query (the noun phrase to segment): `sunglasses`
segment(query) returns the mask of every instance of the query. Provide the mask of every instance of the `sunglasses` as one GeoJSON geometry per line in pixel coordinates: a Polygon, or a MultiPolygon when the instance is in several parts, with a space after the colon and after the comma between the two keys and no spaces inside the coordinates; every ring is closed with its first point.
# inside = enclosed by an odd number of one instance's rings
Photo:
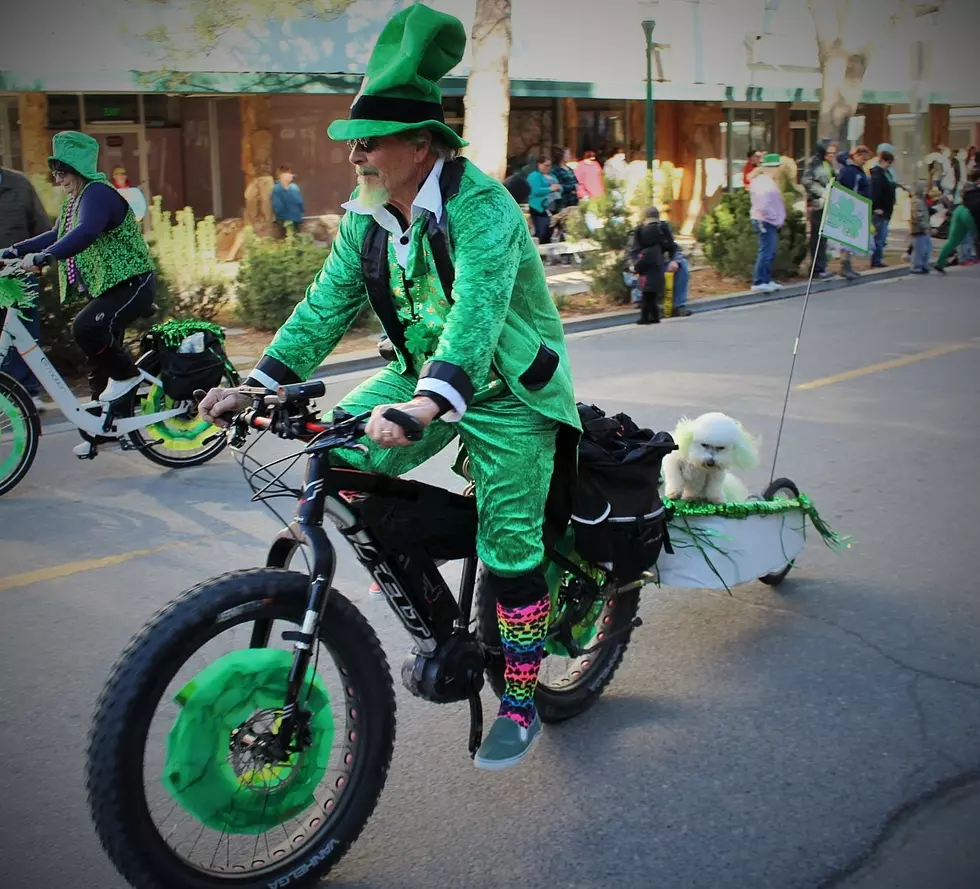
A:
{"type": "Polygon", "coordinates": [[[347,144],[350,151],[360,150],[366,153],[370,153],[377,149],[380,140],[378,136],[353,140],[348,140],[347,144]]]}
{"type": "Polygon", "coordinates": [[[51,172],[56,175],[67,175],[74,174],[76,171],[68,165],[58,160],[54,160],[49,163],[49,165],[51,172]]]}

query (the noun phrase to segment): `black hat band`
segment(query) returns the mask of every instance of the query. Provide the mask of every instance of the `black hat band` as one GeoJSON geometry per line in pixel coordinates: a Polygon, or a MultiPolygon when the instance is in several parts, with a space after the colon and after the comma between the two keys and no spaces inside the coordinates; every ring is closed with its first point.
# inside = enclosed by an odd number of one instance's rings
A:
{"type": "Polygon", "coordinates": [[[373,95],[362,95],[352,106],[349,117],[350,120],[364,120],[387,121],[403,123],[421,123],[434,120],[440,123],[446,123],[442,103],[417,100],[385,97],[373,95]]]}

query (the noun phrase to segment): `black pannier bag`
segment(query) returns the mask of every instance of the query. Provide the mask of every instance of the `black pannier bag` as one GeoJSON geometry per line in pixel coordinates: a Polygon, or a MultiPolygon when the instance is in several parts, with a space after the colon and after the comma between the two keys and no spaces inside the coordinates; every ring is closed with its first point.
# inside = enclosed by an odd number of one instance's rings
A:
{"type": "Polygon", "coordinates": [[[204,351],[183,353],[178,351],[179,347],[172,348],[164,342],[164,337],[150,333],[160,361],[160,374],[165,394],[174,401],[193,400],[195,390],[200,389],[206,391],[221,384],[225,371],[227,359],[221,338],[212,331],[202,329],[204,351]]]}
{"type": "Polygon", "coordinates": [[[607,417],[598,407],[580,404],[578,408],[584,431],[579,448],[578,479],[574,496],[572,522],[578,554],[591,563],[608,567],[613,578],[622,582],[635,581],[655,563],[666,538],[666,513],[659,494],[662,459],[677,447],[669,434],[640,428],[625,413],[607,417]]]}

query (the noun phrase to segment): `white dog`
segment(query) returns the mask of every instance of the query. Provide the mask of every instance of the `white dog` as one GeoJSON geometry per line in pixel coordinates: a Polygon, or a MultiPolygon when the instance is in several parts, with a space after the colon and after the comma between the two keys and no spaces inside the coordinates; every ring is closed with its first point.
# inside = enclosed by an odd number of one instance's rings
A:
{"type": "Polygon", "coordinates": [[[742,424],[722,413],[712,412],[701,415],[695,419],[681,418],[673,433],[673,438],[679,449],[665,456],[663,463],[665,497],[672,500],[706,501],[711,503],[744,502],[749,494],[746,486],[729,469],[751,469],[758,465],[758,441],[743,429],[742,424]]]}

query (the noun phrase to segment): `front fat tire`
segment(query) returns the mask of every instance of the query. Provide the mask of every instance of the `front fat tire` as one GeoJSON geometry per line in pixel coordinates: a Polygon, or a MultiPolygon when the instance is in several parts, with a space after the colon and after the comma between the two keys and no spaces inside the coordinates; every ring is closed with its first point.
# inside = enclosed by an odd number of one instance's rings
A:
{"type": "Polygon", "coordinates": [[[308,593],[308,576],[295,572],[264,568],[229,573],[196,586],[162,609],[129,644],[115,664],[98,701],[89,740],[86,780],[90,809],[100,842],[120,874],[136,889],[264,889],[279,885],[297,889],[314,885],[343,857],[370,817],[382,792],[392,757],[395,729],[395,700],[390,671],[376,634],[358,610],[336,590],[330,592],[320,631],[320,641],[339,655],[358,694],[362,750],[350,781],[348,794],[341,798],[332,830],[309,842],[303,856],[291,856],[277,868],[225,878],[197,871],[177,856],[163,840],[152,821],[145,801],[143,767],[146,733],[164,690],[186,659],[208,639],[218,617],[235,608],[271,601],[301,624],[308,593]]]}
{"type": "Polygon", "coordinates": [[[4,468],[0,480],[0,496],[9,492],[23,480],[36,458],[41,430],[40,417],[30,395],[22,385],[10,376],[0,373],[0,404],[5,410],[0,415],[8,410],[17,415],[13,419],[23,424],[24,441],[19,454],[11,451],[11,465],[4,468]]]}
{"type": "MultiPolygon", "coordinates": [[[[636,589],[614,596],[606,593],[607,603],[597,620],[602,621],[609,616],[610,622],[603,625],[603,632],[625,631],[615,642],[611,642],[596,653],[586,676],[567,690],[557,690],[539,683],[535,696],[535,705],[542,722],[548,724],[559,723],[580,715],[594,705],[612,680],[625,655],[632,632],[631,624],[638,611],[640,590],[636,589]],[[610,608],[609,599],[615,603],[610,608]]],[[[475,604],[477,639],[492,651],[500,651],[501,643],[497,619],[495,599],[486,587],[487,569],[482,564],[476,585],[475,604]]],[[[486,673],[489,684],[499,699],[505,688],[503,659],[500,654],[488,658],[486,673]]]]}

